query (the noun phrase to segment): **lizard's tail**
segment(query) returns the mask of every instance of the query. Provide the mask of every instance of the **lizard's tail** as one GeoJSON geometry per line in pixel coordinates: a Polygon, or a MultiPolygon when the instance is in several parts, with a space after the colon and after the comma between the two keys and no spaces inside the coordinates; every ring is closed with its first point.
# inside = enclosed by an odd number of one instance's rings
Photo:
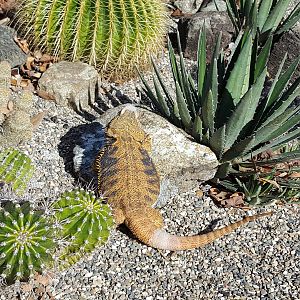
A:
{"type": "MultiPolygon", "coordinates": [[[[267,216],[272,214],[272,212],[268,212],[251,216],[247,216],[242,220],[229,225],[220,229],[215,230],[211,232],[205,234],[192,236],[179,236],[173,235],[168,233],[160,227],[159,228],[153,224],[143,224],[146,226],[129,226],[136,222],[129,222],[128,226],[136,236],[139,239],[146,244],[152,247],[159,249],[171,250],[171,251],[192,249],[204,246],[221,237],[230,233],[239,227],[251,221],[253,221],[261,217],[267,216]]],[[[151,223],[150,219],[148,223],[151,223]]]]}

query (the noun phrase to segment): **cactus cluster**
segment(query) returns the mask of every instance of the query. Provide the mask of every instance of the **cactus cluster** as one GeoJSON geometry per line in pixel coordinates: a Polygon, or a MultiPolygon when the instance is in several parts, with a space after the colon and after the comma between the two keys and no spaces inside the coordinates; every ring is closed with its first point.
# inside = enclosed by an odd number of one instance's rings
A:
{"type": "MultiPolygon", "coordinates": [[[[103,199],[95,196],[94,192],[89,192],[82,189],[76,189],[62,194],[60,198],[53,202],[51,206],[39,211],[31,209],[29,202],[24,202],[20,205],[13,196],[5,195],[5,203],[4,210],[0,205],[0,276],[8,283],[27,280],[36,272],[40,273],[44,270],[55,267],[62,269],[74,264],[86,254],[91,252],[98,246],[102,245],[107,241],[113,221],[109,206],[103,203],[103,199]]],[[[34,169],[29,157],[14,148],[9,148],[0,152],[0,181],[7,183],[15,194],[20,195],[24,192],[31,177],[34,169]]]]}
{"type": "Polygon", "coordinates": [[[31,178],[34,172],[34,167],[32,163],[30,158],[25,154],[16,149],[12,148],[7,148],[0,152],[0,182],[4,182],[6,184],[10,184],[13,191],[18,195],[23,194],[27,187],[27,185],[31,178]]]}
{"type": "Polygon", "coordinates": [[[83,0],[58,1],[54,0],[35,0],[31,1],[21,0],[19,12],[19,29],[22,30],[31,46],[37,47],[62,59],[73,60],[81,60],[97,67],[103,75],[112,76],[122,76],[126,77],[133,72],[135,64],[141,66],[147,63],[149,54],[155,54],[162,44],[162,40],[165,32],[165,11],[163,2],[159,0],[99,0],[95,1],[83,0]]]}
{"type": "Polygon", "coordinates": [[[31,210],[29,204],[25,203],[21,205],[17,204],[8,203],[0,212],[0,271],[1,277],[9,283],[16,281],[26,280],[34,275],[35,272],[42,272],[47,265],[52,261],[55,244],[51,225],[47,219],[39,212],[31,210]]]}
{"type": "Polygon", "coordinates": [[[98,246],[102,245],[107,241],[113,221],[109,206],[107,204],[103,204],[103,199],[97,198],[93,192],[84,191],[83,189],[77,189],[63,193],[59,199],[53,203],[51,209],[53,212],[54,221],[58,230],[58,234],[65,243],[66,246],[64,247],[59,255],[59,260],[60,268],[66,267],[78,261],[84,255],[93,251],[98,246]]]}

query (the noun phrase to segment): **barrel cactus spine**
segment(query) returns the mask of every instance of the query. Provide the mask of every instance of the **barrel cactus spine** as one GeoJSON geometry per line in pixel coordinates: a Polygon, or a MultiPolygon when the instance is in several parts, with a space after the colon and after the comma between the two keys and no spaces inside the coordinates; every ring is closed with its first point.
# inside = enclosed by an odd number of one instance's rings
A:
{"type": "Polygon", "coordinates": [[[63,269],[79,261],[82,257],[91,252],[98,246],[103,245],[107,240],[109,236],[110,230],[113,224],[113,220],[109,206],[107,204],[103,204],[103,199],[97,198],[93,192],[85,191],[82,189],[77,189],[65,192],[59,199],[52,204],[51,208],[54,219],[55,226],[57,229],[57,234],[64,243],[65,245],[58,254],[58,258],[59,264],[58,268],[63,269]]]}
{"type": "Polygon", "coordinates": [[[5,207],[0,210],[0,276],[8,283],[12,283],[16,281],[22,281],[30,279],[36,272],[41,273],[50,265],[54,257],[54,252],[56,241],[53,234],[54,232],[48,218],[42,215],[42,213],[31,209],[29,204],[25,203],[21,205],[8,202],[5,207]]]}
{"type": "Polygon", "coordinates": [[[155,55],[162,46],[162,42],[166,31],[166,13],[165,4],[160,0],[79,0],[58,1],[54,0],[36,0],[30,1],[20,0],[17,28],[22,30],[31,47],[38,48],[62,59],[73,60],[81,60],[97,67],[102,75],[108,77],[118,77],[125,78],[133,74],[135,65],[141,68],[149,62],[149,54],[155,55]]]}
{"type": "Polygon", "coordinates": [[[22,195],[25,191],[30,180],[34,172],[34,167],[32,163],[30,158],[25,154],[16,149],[12,148],[7,148],[0,152],[0,182],[11,185],[12,190],[18,195],[22,195]]]}

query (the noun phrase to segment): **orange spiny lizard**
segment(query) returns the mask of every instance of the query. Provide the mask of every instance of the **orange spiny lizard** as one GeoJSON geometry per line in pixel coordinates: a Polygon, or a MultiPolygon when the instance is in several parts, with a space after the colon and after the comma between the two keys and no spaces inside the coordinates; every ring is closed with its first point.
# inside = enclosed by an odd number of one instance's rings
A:
{"type": "Polygon", "coordinates": [[[106,131],[107,136],[113,140],[100,152],[96,160],[96,167],[98,175],[99,190],[107,199],[112,208],[116,224],[117,225],[124,223],[140,241],[154,248],[170,250],[182,250],[195,248],[203,246],[233,231],[242,225],[271,213],[264,213],[246,217],[242,220],[227,226],[202,235],[188,236],[178,236],[167,233],[163,228],[164,225],[162,216],[158,210],[152,207],[157,200],[160,190],[160,181],[159,176],[149,154],[151,150],[151,140],[141,128],[136,116],[136,112],[134,109],[126,108],[121,111],[120,115],[113,119],[109,125],[106,131]]]}

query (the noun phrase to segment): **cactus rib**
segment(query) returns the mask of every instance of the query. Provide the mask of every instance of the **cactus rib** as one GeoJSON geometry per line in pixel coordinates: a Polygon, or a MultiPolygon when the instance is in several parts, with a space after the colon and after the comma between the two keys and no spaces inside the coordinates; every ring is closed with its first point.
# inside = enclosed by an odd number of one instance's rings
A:
{"type": "Polygon", "coordinates": [[[63,248],[61,253],[59,255],[59,259],[61,263],[61,268],[66,267],[76,262],[87,253],[91,252],[98,246],[103,244],[107,241],[111,227],[113,223],[113,219],[108,204],[102,204],[101,199],[96,198],[95,193],[77,189],[76,189],[64,193],[52,206],[54,219],[59,229],[59,235],[67,242],[67,246],[63,248]]]}
{"type": "Polygon", "coordinates": [[[28,203],[23,204],[23,205],[8,203],[5,208],[0,211],[0,269],[1,277],[5,279],[8,282],[26,280],[33,276],[35,272],[41,272],[44,268],[46,264],[52,260],[52,254],[55,246],[55,242],[52,235],[51,227],[46,218],[39,213],[31,210],[28,203]]]}
{"type": "Polygon", "coordinates": [[[112,76],[120,75],[126,77],[133,72],[136,64],[142,67],[147,64],[149,54],[155,54],[161,46],[166,27],[166,16],[164,4],[159,0],[79,0],[69,0],[65,1],[55,0],[39,0],[29,1],[21,0],[17,20],[17,26],[23,33],[32,47],[38,47],[62,59],[81,60],[97,67],[103,75],[112,76]]]}

